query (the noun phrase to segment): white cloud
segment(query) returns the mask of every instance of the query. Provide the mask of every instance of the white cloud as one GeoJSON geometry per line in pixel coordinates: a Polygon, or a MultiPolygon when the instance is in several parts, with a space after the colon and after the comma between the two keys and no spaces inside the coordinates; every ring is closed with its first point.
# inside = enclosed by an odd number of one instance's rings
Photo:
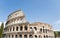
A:
{"type": "Polygon", "coordinates": [[[60,21],[56,21],[53,25],[54,25],[53,28],[54,26],[54,31],[60,31],[60,21]]]}

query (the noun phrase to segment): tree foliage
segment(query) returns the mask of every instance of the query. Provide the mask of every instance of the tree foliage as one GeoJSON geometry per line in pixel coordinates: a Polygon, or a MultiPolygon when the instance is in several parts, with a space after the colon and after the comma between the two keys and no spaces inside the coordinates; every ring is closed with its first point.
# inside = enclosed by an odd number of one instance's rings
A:
{"type": "Polygon", "coordinates": [[[55,38],[58,37],[60,37],[60,31],[55,31],[54,34],[55,34],[55,38]]]}
{"type": "Polygon", "coordinates": [[[4,23],[2,23],[0,27],[0,38],[2,38],[2,35],[4,27],[4,23]]]}

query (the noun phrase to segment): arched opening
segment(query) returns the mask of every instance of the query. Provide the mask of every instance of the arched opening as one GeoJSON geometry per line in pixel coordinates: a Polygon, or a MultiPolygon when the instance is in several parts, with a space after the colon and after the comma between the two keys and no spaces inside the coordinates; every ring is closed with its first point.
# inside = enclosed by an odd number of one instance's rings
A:
{"type": "Polygon", "coordinates": [[[42,32],[42,28],[41,27],[40,32],[42,32]]]}
{"type": "Polygon", "coordinates": [[[24,35],[24,38],[27,38],[27,35],[24,35]]]}
{"type": "Polygon", "coordinates": [[[35,30],[37,30],[37,27],[34,27],[35,30]]]}
{"type": "Polygon", "coordinates": [[[19,35],[20,38],[22,38],[22,35],[19,35]]]}
{"type": "Polygon", "coordinates": [[[33,27],[30,27],[30,31],[33,31],[33,27]]]}
{"type": "Polygon", "coordinates": [[[26,31],[28,28],[27,26],[24,27],[26,31]]]}
{"type": "Polygon", "coordinates": [[[23,27],[21,25],[20,28],[21,32],[23,29],[23,27]]]}
{"type": "Polygon", "coordinates": [[[18,31],[18,27],[16,27],[16,31],[18,31]]]}
{"type": "Polygon", "coordinates": [[[37,35],[35,35],[35,38],[37,38],[37,35]]]}
{"type": "Polygon", "coordinates": [[[29,38],[33,38],[33,36],[31,35],[29,35],[29,38]]]}
{"type": "Polygon", "coordinates": [[[13,26],[13,32],[15,28],[13,26]]]}

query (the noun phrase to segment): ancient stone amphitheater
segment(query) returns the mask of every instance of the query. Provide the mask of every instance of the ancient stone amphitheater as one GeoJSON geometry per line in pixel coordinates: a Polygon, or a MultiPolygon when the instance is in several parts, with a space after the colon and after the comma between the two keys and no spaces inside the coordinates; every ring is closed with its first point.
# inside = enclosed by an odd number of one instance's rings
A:
{"type": "MultiPolygon", "coordinates": [[[[6,24],[5,28],[4,29],[3,36],[1,37],[6,38],[54,38],[54,33],[51,25],[45,23],[39,22],[30,23],[26,21],[25,16],[26,15],[22,12],[24,11],[18,10],[14,12],[10,14],[9,14],[6,24]]],[[[37,17],[37,19],[38,19],[38,18],[37,17]]]]}

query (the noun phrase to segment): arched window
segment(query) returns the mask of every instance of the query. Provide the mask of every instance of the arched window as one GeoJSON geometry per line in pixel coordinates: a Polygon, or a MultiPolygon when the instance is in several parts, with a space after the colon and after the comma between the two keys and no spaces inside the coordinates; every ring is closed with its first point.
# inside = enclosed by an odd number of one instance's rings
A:
{"type": "Polygon", "coordinates": [[[37,35],[35,35],[35,38],[37,38],[37,35]]]}
{"type": "Polygon", "coordinates": [[[23,29],[23,27],[21,25],[20,28],[21,32],[23,29]]]}
{"type": "Polygon", "coordinates": [[[24,38],[27,38],[27,35],[24,35],[24,38]]]}
{"type": "Polygon", "coordinates": [[[29,28],[32,29],[32,27],[29,28]]]}
{"type": "Polygon", "coordinates": [[[15,28],[13,26],[13,32],[15,28]]]}
{"type": "Polygon", "coordinates": [[[27,26],[24,27],[26,31],[28,28],[27,26]]]}
{"type": "Polygon", "coordinates": [[[33,36],[31,35],[29,35],[29,38],[33,38],[33,36]]]}
{"type": "Polygon", "coordinates": [[[33,31],[33,27],[30,27],[30,31],[33,31]]]}
{"type": "Polygon", "coordinates": [[[41,27],[40,32],[42,32],[42,28],[41,27]]]}
{"type": "Polygon", "coordinates": [[[18,27],[16,27],[16,31],[18,31],[18,27]]]}
{"type": "Polygon", "coordinates": [[[37,30],[37,27],[34,27],[35,30],[37,30]]]}
{"type": "Polygon", "coordinates": [[[22,35],[19,35],[20,38],[22,38],[22,35]]]}

